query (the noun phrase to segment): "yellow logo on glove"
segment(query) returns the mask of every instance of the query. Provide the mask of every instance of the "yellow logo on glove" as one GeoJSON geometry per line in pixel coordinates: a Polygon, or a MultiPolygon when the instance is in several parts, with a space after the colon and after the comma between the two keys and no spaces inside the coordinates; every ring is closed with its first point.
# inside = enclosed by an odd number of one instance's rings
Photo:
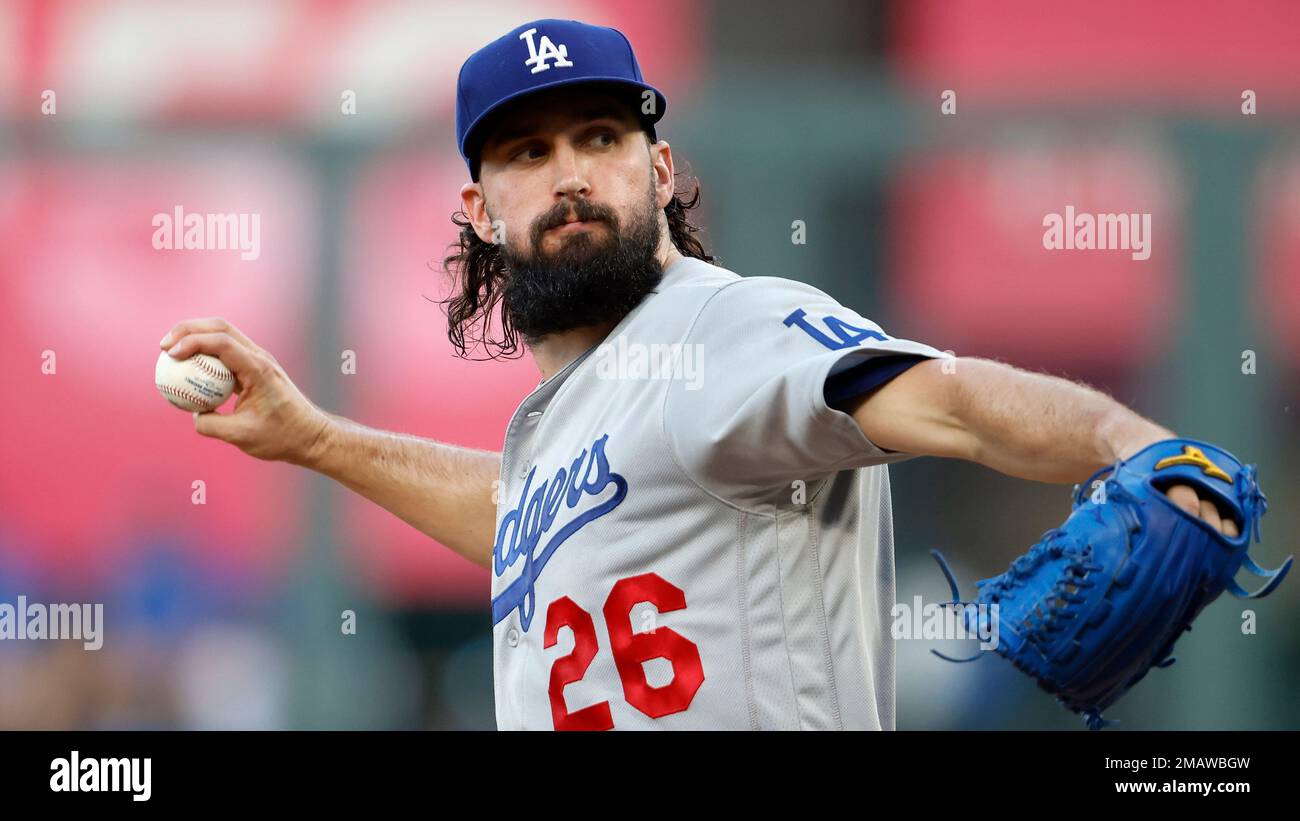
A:
{"type": "Polygon", "coordinates": [[[1197,447],[1185,445],[1181,456],[1171,457],[1161,460],[1154,465],[1156,471],[1168,467],[1182,465],[1190,465],[1198,467],[1209,477],[1220,479],[1228,483],[1232,481],[1228,474],[1216,465],[1197,447]]]}

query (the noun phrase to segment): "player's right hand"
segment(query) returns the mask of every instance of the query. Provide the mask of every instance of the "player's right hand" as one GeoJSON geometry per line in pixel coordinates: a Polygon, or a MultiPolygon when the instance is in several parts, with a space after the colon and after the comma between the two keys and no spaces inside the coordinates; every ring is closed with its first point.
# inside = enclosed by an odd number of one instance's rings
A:
{"type": "Polygon", "coordinates": [[[238,398],[233,411],[227,414],[209,412],[193,414],[197,433],[231,443],[255,458],[305,464],[331,421],[331,417],[307,399],[292,382],[274,357],[223,318],[213,317],[186,320],[179,323],[161,340],[160,346],[178,361],[199,353],[215,356],[235,375],[238,398]]]}

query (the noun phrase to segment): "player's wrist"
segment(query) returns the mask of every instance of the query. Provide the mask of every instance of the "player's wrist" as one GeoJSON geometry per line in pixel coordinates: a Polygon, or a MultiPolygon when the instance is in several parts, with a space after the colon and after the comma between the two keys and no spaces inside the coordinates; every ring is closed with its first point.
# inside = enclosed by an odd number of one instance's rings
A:
{"type": "Polygon", "coordinates": [[[1102,439],[1105,464],[1112,464],[1119,460],[1125,460],[1154,443],[1178,437],[1174,432],[1164,427],[1132,414],[1124,414],[1122,418],[1114,419],[1108,424],[1103,424],[1100,428],[1102,439]]]}
{"type": "Polygon", "coordinates": [[[303,445],[295,450],[287,460],[293,464],[323,473],[328,471],[329,455],[337,451],[341,428],[337,419],[327,412],[318,410],[308,426],[308,433],[304,438],[303,445]]]}

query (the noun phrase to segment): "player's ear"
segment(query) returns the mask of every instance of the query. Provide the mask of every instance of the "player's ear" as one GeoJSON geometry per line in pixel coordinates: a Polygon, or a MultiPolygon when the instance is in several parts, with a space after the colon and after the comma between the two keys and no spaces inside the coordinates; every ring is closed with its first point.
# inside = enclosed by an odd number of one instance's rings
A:
{"type": "Polygon", "coordinates": [[[660,139],[658,142],[651,144],[649,149],[652,166],[652,171],[656,192],[657,207],[662,208],[667,206],[675,194],[675,176],[671,148],[668,142],[660,139]]]}
{"type": "Polygon", "coordinates": [[[461,190],[462,209],[469,219],[476,234],[482,241],[490,244],[494,242],[494,233],[491,219],[486,208],[486,202],[481,183],[472,182],[464,185],[461,190]]]}

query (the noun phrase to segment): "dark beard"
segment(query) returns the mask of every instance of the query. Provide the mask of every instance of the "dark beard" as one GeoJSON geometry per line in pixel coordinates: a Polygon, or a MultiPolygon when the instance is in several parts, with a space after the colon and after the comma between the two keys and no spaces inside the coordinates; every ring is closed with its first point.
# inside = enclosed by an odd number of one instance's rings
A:
{"type": "Polygon", "coordinates": [[[560,203],[534,222],[529,235],[530,256],[524,259],[507,242],[500,252],[510,275],[503,292],[503,308],[513,326],[528,343],[559,332],[621,320],[658,285],[664,272],[656,256],[660,237],[653,185],[646,205],[633,215],[624,231],[616,215],[610,208],[581,199],[560,203]],[[546,257],[540,251],[543,232],[563,224],[571,211],[581,220],[601,220],[605,226],[565,237],[559,250],[546,257]]]}

